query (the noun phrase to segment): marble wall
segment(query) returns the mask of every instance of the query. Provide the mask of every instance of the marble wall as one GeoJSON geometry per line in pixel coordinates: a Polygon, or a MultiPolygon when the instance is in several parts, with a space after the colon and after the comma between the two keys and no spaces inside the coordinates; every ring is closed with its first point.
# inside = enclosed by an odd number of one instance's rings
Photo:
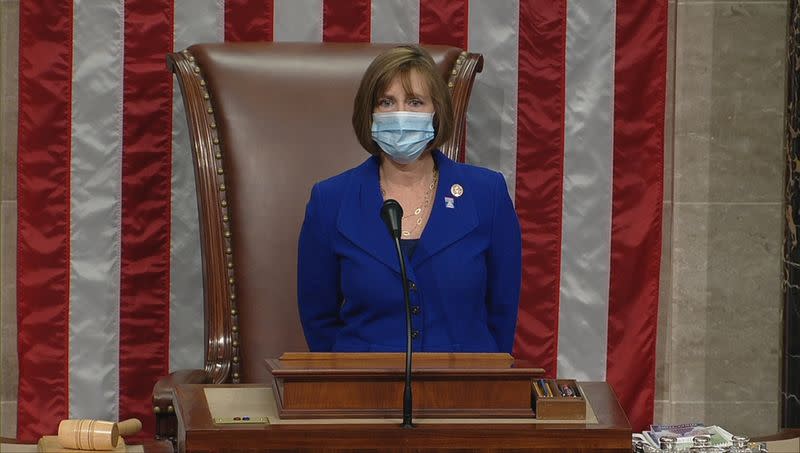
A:
{"type": "Polygon", "coordinates": [[[16,290],[15,286],[16,194],[17,101],[18,35],[19,0],[0,0],[0,101],[2,105],[0,109],[0,328],[2,332],[0,343],[0,436],[14,437],[16,429],[17,360],[16,351],[16,290]]]}
{"type": "Polygon", "coordinates": [[[673,106],[671,139],[667,144],[667,192],[664,203],[665,225],[658,360],[656,422],[704,421],[721,425],[733,431],[749,435],[771,433],[778,429],[779,415],[782,308],[781,284],[783,148],[783,124],[785,100],[785,44],[788,1],[670,1],[674,41],[673,106]]]}
{"type": "MultiPolygon", "coordinates": [[[[784,60],[787,1],[685,1],[670,1],[670,79],[665,163],[664,238],[657,366],[656,422],[666,423],[699,420],[716,423],[745,434],[769,433],[777,430],[781,342],[781,211],[783,167],[784,60]]],[[[0,165],[0,271],[2,342],[2,369],[0,373],[0,436],[14,436],[16,421],[16,344],[15,293],[17,62],[19,0],[0,0],[0,165]]]]}

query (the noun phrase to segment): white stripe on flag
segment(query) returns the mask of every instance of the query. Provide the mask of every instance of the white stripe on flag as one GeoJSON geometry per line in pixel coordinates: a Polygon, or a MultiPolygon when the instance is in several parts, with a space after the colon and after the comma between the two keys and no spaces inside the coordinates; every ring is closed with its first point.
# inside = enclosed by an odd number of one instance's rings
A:
{"type": "Polygon", "coordinates": [[[613,166],[613,112],[615,25],[615,0],[569,0],[567,14],[566,61],[566,89],[561,280],[558,337],[558,375],[583,380],[605,380],[606,371],[608,298],[610,259],[612,170],[613,166]]]}
{"type": "Polygon", "coordinates": [[[273,31],[274,41],[289,42],[293,41],[312,42],[322,42],[323,34],[323,0],[274,0],[274,26],[273,31]]]}
{"type": "Polygon", "coordinates": [[[122,127],[123,19],[123,0],[89,1],[75,1],[73,12],[74,29],[73,42],[71,161],[70,275],[69,358],[69,417],[74,418],[118,418],[119,356],[120,239],[122,127]]]}
{"type": "MultiPolygon", "coordinates": [[[[173,83],[173,100],[171,218],[170,270],[170,336],[169,367],[171,371],[182,369],[202,369],[204,362],[204,314],[198,211],[190,142],[183,103],[178,84],[173,83]]],[[[219,0],[174,0],[174,51],[180,51],[192,44],[203,42],[216,42],[224,40],[224,8],[219,0]]]]}
{"type": "Polygon", "coordinates": [[[371,43],[416,43],[419,39],[419,28],[420,0],[372,0],[371,5],[371,43]]]}
{"type": "Polygon", "coordinates": [[[517,129],[517,100],[519,3],[514,0],[500,0],[491,2],[473,1],[469,4],[468,43],[469,51],[483,54],[486,62],[482,73],[476,78],[467,115],[467,162],[499,171],[505,176],[511,199],[515,200],[517,129]]]}

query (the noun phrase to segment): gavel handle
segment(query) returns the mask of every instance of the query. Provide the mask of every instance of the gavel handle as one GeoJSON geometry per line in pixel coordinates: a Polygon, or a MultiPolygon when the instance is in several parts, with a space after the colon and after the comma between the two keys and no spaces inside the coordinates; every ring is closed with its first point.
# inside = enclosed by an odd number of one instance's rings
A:
{"type": "Polygon", "coordinates": [[[142,424],[140,420],[135,418],[131,418],[120,422],[117,424],[118,426],[119,435],[124,437],[125,436],[133,435],[139,432],[142,428],[142,424]]]}

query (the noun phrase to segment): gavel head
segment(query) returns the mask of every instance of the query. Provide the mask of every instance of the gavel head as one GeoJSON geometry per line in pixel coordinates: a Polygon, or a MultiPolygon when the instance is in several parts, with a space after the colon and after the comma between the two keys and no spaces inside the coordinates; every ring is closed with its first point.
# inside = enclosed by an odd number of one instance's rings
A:
{"type": "Polygon", "coordinates": [[[59,425],[58,436],[59,442],[63,448],[90,450],[112,450],[116,448],[119,438],[119,432],[117,424],[113,422],[85,419],[62,420],[59,425]]]}

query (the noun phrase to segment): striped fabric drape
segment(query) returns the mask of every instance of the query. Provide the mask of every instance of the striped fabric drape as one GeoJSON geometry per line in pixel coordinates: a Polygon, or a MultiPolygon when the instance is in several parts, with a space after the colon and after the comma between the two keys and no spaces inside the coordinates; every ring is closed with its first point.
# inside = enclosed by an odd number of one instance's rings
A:
{"type": "Polygon", "coordinates": [[[155,380],[172,370],[202,367],[203,313],[196,200],[185,116],[179,93],[164,65],[164,55],[196,42],[245,41],[414,42],[455,45],[485,55],[486,67],[476,80],[468,117],[466,160],[504,173],[523,229],[523,286],[514,355],[544,367],[550,376],[610,381],[636,431],[652,421],[656,327],[661,231],[664,101],[666,77],[666,0],[20,0],[17,296],[19,367],[18,438],[28,440],[54,433],[62,418],[143,418],[146,437],[152,434],[150,393],[155,380]]]}

